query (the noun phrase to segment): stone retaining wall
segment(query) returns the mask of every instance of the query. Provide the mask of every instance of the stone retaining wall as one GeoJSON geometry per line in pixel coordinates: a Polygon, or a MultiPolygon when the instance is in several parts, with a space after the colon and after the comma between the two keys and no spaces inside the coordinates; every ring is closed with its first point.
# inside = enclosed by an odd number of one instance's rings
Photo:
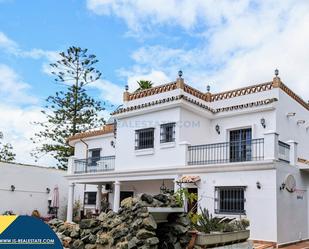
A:
{"type": "Polygon", "coordinates": [[[49,224],[57,234],[63,244],[64,248],[79,249],[133,249],[137,248],[144,249],[181,249],[186,247],[190,239],[188,233],[190,222],[185,213],[173,213],[168,216],[168,222],[157,224],[153,217],[148,211],[148,207],[177,207],[174,197],[170,195],[165,195],[161,194],[154,196],[144,194],[139,198],[128,198],[122,201],[120,209],[118,213],[110,212],[106,213],[102,213],[95,219],[87,219],[81,220],[80,224],[71,224],[55,219],[50,221],[49,224]]]}

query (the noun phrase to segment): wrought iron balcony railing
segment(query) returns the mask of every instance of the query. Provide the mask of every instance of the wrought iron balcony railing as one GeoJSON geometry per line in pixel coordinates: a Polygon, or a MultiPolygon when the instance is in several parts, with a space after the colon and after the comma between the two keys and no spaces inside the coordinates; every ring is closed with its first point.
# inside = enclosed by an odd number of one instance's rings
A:
{"type": "Polygon", "coordinates": [[[281,141],[278,141],[278,146],[279,146],[278,150],[279,150],[278,156],[279,160],[284,161],[289,163],[290,161],[290,145],[285,143],[281,141]]]}
{"type": "Polygon", "coordinates": [[[215,164],[237,162],[253,161],[264,160],[264,138],[258,139],[242,140],[235,142],[228,142],[211,144],[188,146],[188,164],[192,165],[215,164]]]}
{"type": "Polygon", "coordinates": [[[114,170],[115,166],[115,156],[106,156],[102,157],[92,157],[85,159],[76,159],[74,162],[74,173],[87,173],[98,172],[109,171],[114,170]]]}

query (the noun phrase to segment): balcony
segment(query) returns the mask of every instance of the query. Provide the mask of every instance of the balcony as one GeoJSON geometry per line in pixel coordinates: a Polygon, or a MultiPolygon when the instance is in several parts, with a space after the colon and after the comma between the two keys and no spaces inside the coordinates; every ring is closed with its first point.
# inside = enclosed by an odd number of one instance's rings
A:
{"type": "Polygon", "coordinates": [[[238,162],[257,161],[264,160],[264,138],[258,139],[253,139],[234,142],[227,142],[211,144],[200,145],[188,146],[188,165],[196,165],[217,164],[238,162]]]}
{"type": "Polygon", "coordinates": [[[106,156],[102,157],[93,157],[85,159],[75,159],[74,162],[73,166],[73,170],[75,174],[84,173],[91,173],[109,171],[114,170],[115,166],[115,156],[106,156]]]}

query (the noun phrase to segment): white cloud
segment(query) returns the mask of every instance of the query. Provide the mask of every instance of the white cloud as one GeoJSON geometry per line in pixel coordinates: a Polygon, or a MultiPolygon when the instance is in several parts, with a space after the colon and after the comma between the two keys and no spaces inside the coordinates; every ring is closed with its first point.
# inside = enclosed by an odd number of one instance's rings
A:
{"type": "MultiPolygon", "coordinates": [[[[0,31],[0,49],[1,49],[8,53],[18,57],[36,59],[45,59],[49,62],[53,62],[59,59],[59,55],[57,51],[52,51],[39,49],[35,48],[30,50],[24,50],[20,47],[18,43],[8,37],[7,35],[0,31]]],[[[47,70],[46,66],[44,67],[45,64],[43,64],[43,71],[47,70]]]]}
{"type": "Polygon", "coordinates": [[[39,127],[32,124],[35,121],[43,121],[44,117],[40,111],[40,109],[34,106],[27,108],[21,108],[17,106],[13,105],[6,104],[0,103],[0,115],[2,118],[0,124],[0,131],[2,131],[4,135],[3,142],[7,142],[11,143],[16,154],[16,162],[23,163],[32,164],[36,164],[44,166],[56,166],[56,161],[50,156],[45,156],[35,162],[33,157],[29,154],[35,149],[36,145],[31,142],[30,138],[34,136],[34,133],[38,131],[39,127]]]}
{"type": "Polygon", "coordinates": [[[118,85],[106,80],[99,79],[88,86],[91,88],[95,88],[99,90],[102,100],[108,101],[111,103],[118,105],[122,103],[122,96],[124,89],[125,88],[122,88],[118,85]]]}
{"type": "Polygon", "coordinates": [[[12,52],[16,50],[18,46],[17,43],[10,39],[2,32],[0,32],[0,48],[10,50],[8,51],[12,52]]]}
{"type": "Polygon", "coordinates": [[[30,88],[29,84],[24,82],[14,70],[6,65],[2,64],[0,64],[0,85],[1,89],[0,94],[2,104],[3,103],[8,102],[18,104],[32,104],[37,103],[38,99],[33,96],[32,96],[27,92],[30,88]]]}
{"type": "Polygon", "coordinates": [[[228,1],[200,0],[195,1],[185,0],[158,1],[142,0],[129,1],[123,0],[114,1],[94,0],[87,0],[87,7],[96,14],[105,15],[114,15],[122,19],[127,23],[129,30],[138,36],[142,36],[146,33],[158,30],[162,33],[165,26],[176,26],[182,28],[187,39],[186,46],[183,46],[181,40],[173,48],[162,45],[144,46],[135,51],[132,56],[136,63],[131,68],[127,68],[128,77],[136,79],[135,75],[148,75],[152,72],[158,72],[170,79],[176,79],[178,69],[183,69],[185,79],[191,84],[205,91],[207,83],[211,85],[213,91],[220,91],[238,87],[272,80],[274,68],[279,67],[281,79],[305,99],[309,99],[309,90],[307,86],[309,81],[308,61],[309,55],[309,31],[308,27],[309,19],[309,2],[292,0],[282,1],[277,0],[267,1],[253,1],[248,0],[228,1]],[[199,41],[190,46],[191,37],[199,41]]]}

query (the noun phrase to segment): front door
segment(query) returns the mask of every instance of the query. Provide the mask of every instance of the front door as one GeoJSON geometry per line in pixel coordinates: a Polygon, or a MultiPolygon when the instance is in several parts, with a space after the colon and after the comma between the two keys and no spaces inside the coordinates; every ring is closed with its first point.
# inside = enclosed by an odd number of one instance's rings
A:
{"type": "MultiPolygon", "coordinates": [[[[187,206],[187,210],[188,212],[197,213],[198,210],[196,209],[198,209],[197,200],[190,202],[188,200],[187,206]]],[[[189,193],[193,193],[197,195],[198,197],[198,188],[189,188],[187,189],[189,193]]]]}
{"type": "Polygon", "coordinates": [[[252,153],[252,132],[251,128],[246,128],[248,129],[243,129],[230,131],[230,161],[232,162],[251,161],[252,153]]]}

